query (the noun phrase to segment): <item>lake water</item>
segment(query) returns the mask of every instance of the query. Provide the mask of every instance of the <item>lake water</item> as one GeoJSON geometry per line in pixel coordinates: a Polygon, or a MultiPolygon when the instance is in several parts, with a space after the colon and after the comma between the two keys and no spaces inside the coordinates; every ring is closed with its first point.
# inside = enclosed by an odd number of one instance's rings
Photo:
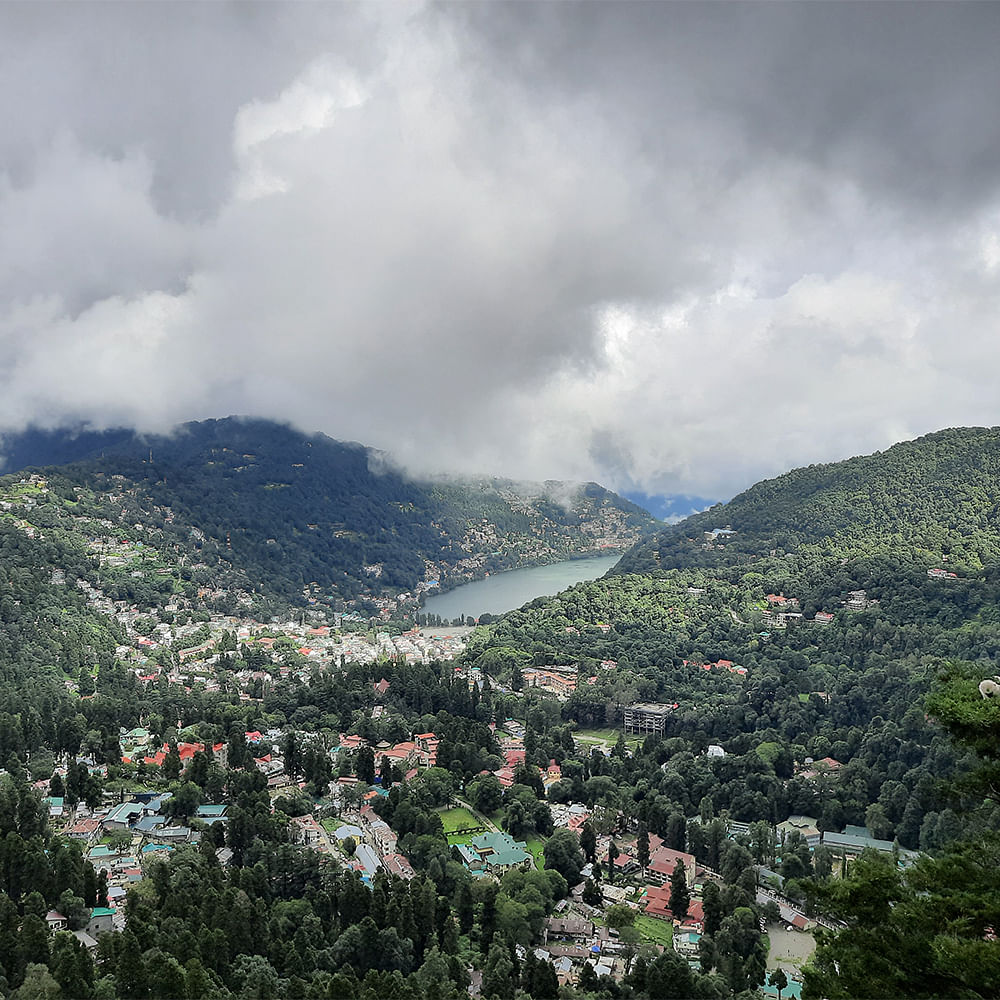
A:
{"type": "Polygon", "coordinates": [[[480,581],[468,583],[444,594],[431,597],[425,603],[422,613],[439,615],[446,620],[456,619],[463,615],[477,617],[485,613],[496,615],[513,610],[538,597],[553,595],[577,583],[593,580],[603,575],[619,560],[620,554],[564,561],[548,565],[499,573],[480,581]]]}

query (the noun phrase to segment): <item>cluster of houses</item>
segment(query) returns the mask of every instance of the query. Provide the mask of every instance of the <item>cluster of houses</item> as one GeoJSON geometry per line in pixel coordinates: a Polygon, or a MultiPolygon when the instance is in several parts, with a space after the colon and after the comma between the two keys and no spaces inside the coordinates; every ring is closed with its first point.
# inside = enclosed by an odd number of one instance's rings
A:
{"type": "MultiPolygon", "coordinates": [[[[179,845],[198,843],[201,833],[175,821],[164,814],[164,807],[171,793],[140,792],[133,795],[131,799],[92,810],[82,803],[70,808],[62,797],[49,797],[45,800],[50,816],[63,836],[80,843],[86,860],[90,861],[98,872],[104,871],[108,880],[107,906],[92,907],[85,928],[71,928],[65,915],[52,910],[47,917],[47,923],[52,930],[71,930],[86,948],[94,952],[98,945],[97,939],[102,932],[124,929],[124,916],[121,907],[129,888],[140,881],[150,860],[171,852],[179,845]]],[[[198,807],[194,817],[205,825],[226,821],[227,806],[223,804],[209,804],[198,807]]],[[[216,851],[221,863],[227,863],[232,856],[226,847],[216,851]]]]}

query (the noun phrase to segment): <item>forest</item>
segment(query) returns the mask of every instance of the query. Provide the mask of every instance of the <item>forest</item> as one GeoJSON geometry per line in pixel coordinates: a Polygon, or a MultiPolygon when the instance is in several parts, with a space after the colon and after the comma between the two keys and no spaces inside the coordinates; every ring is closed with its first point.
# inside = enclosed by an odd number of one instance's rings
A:
{"type": "Polygon", "coordinates": [[[98,493],[129,489],[144,506],[168,507],[176,518],[197,531],[271,595],[302,606],[304,587],[319,599],[352,600],[363,593],[411,591],[431,573],[443,590],[489,572],[552,561],[597,548],[596,540],[610,535],[621,549],[655,530],[659,523],[643,509],[594,484],[520,484],[498,479],[457,480],[443,477],[420,483],[394,466],[388,456],[357,444],[341,443],[321,434],[309,435],[270,421],[229,418],[188,423],[169,436],[111,432],[74,435],[33,431],[5,443],[9,468],[40,467],[98,493]],[[460,570],[459,563],[473,559],[474,567],[460,570]]]}
{"type": "MultiPolygon", "coordinates": [[[[122,657],[123,625],[88,602],[88,586],[144,603],[151,627],[175,614],[166,605],[221,580],[253,588],[256,563],[237,549],[191,534],[187,515],[166,521],[167,483],[153,508],[121,490],[113,500],[91,480],[53,474],[47,482],[60,503],[42,505],[34,483],[6,479],[0,541],[0,993],[17,997],[145,998],[204,997],[460,997],[476,973],[483,997],[649,998],[750,996],[765,983],[767,907],[756,897],[762,868],[779,876],[785,896],[829,920],[804,971],[803,997],[991,996],[999,993],[1000,704],[980,697],[977,682],[995,674],[999,632],[993,431],[942,432],[870,458],[794,472],[641,543],[610,576],[534,602],[475,632],[460,664],[396,660],[291,671],[295,650],[267,649],[227,637],[217,662],[218,688],[159,680],[144,685],[122,657]],[[704,887],[705,929],[693,962],[638,937],[622,910],[613,916],[630,964],[627,976],[598,978],[588,964],[573,986],[558,986],[552,964],[534,956],[541,929],[590,863],[589,898],[616,879],[613,853],[597,855],[594,844],[647,841],[652,834],[718,875],[704,887]],[[91,908],[107,903],[107,882],[75,842],[56,835],[42,801],[44,793],[94,805],[123,798],[126,788],[172,793],[171,813],[201,837],[149,862],[124,902],[125,930],[101,935],[94,955],[72,935],[91,908]],[[330,781],[355,776],[367,784],[383,789],[374,806],[417,873],[409,882],[382,872],[367,885],[344,862],[294,843],[293,819],[332,808],[330,781]],[[537,870],[475,880],[460,862],[442,824],[441,810],[461,797],[514,836],[544,842],[537,870]],[[865,854],[848,866],[793,834],[780,840],[774,827],[792,815],[813,816],[824,833],[855,825],[920,857],[906,868],[893,855],[865,854]],[[408,779],[371,751],[331,752],[350,733],[374,746],[437,733],[437,764],[408,779]],[[662,736],[618,740],[606,754],[584,734],[620,727],[623,707],[638,701],[673,705],[662,736]],[[274,747],[301,788],[272,797],[244,736],[254,730],[282,732],[274,747]],[[80,519],[134,545],[136,523],[164,533],[119,569],[97,559],[80,519]],[[170,748],[162,766],[121,760],[120,733],[142,723],[170,748]],[[503,761],[497,734],[513,721],[523,730],[524,759],[505,788],[494,775],[503,761]],[[562,697],[524,683],[529,669],[546,664],[571,669],[576,689],[562,697]],[[553,824],[553,811],[573,802],[591,813],[579,836],[553,824]],[[225,678],[241,670],[260,674],[259,695],[246,700],[225,678]],[[225,802],[226,824],[200,823],[198,806],[225,802]],[[208,749],[181,763],[180,740],[200,740],[208,749]],[[44,919],[57,907],[69,930],[49,932],[44,919]],[[540,771],[553,763],[561,776],[545,788],[540,771]]],[[[258,609],[282,598],[257,593],[258,609]]]]}

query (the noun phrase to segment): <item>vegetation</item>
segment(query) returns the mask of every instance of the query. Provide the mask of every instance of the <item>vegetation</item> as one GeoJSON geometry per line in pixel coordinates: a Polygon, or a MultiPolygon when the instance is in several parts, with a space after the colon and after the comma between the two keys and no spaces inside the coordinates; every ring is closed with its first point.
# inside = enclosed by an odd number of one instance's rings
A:
{"type": "Polygon", "coordinates": [[[66,463],[60,472],[75,484],[106,491],[110,480],[136,493],[142,504],[166,507],[217,556],[237,565],[258,586],[292,603],[302,604],[304,591],[317,600],[352,601],[367,595],[414,590],[425,579],[439,579],[441,590],[489,572],[553,561],[598,548],[593,538],[611,534],[623,548],[658,524],[647,512],[594,484],[516,484],[501,480],[415,482],[393,466],[385,456],[356,444],[339,443],[321,434],[309,436],[267,421],[230,418],[186,424],[174,436],[84,435],[72,440],[36,432],[7,444],[17,462],[34,466],[55,455],[66,463]]]}
{"type": "MultiPolygon", "coordinates": [[[[215,647],[215,684],[185,681],[181,661],[216,590],[230,590],[263,615],[285,598],[261,592],[271,536],[280,548],[279,589],[290,595],[343,555],[324,543],[297,562],[312,538],[310,490],[341,489],[322,473],[289,471],[323,441],[290,440],[285,479],[273,474],[280,448],[203,451],[220,428],[200,427],[179,442],[101,459],[67,472],[0,480],[0,929],[0,993],[22,997],[430,997],[447,1000],[466,995],[470,968],[482,972],[484,997],[556,996],[554,968],[534,956],[544,922],[577,884],[600,909],[602,886],[617,885],[632,900],[641,882],[612,864],[621,849],[648,861],[653,836],[716,874],[700,890],[705,919],[696,971],[671,947],[671,925],[617,905],[602,910],[628,952],[630,971],[611,983],[585,965],[566,997],[738,997],[764,984],[766,944],[760,925],[776,912],[757,900],[758,868],[776,871],[787,899],[834,920],[805,971],[805,997],[999,995],[1000,702],[981,698],[977,682],[995,674],[1000,635],[997,514],[992,504],[1000,446],[993,431],[944,432],[867,459],[797,471],[659,535],[627,556],[621,573],[538,601],[476,632],[459,668],[480,668],[474,684],[452,663],[308,664],[291,642],[250,643],[227,630],[215,647]],[[76,843],[53,833],[36,781],[70,803],[112,804],[137,788],[172,792],[168,815],[194,825],[201,841],[149,860],[123,905],[125,930],[102,935],[94,957],[68,932],[49,932],[44,915],[57,906],[73,930],[108,891],[76,843]],[[337,812],[328,792],[334,774],[362,779],[345,797],[353,809],[376,776],[388,792],[372,799],[417,874],[410,882],[380,873],[365,884],[341,855],[295,845],[293,816],[337,812]],[[541,869],[474,880],[455,856],[453,832],[481,822],[456,796],[529,846],[541,869]],[[813,817],[824,834],[855,824],[895,844],[895,854],[865,854],[850,863],[775,827],[794,813],[813,817]],[[142,607],[134,632],[153,636],[178,615],[194,627],[183,643],[161,645],[162,673],[140,682],[122,623],[99,607],[142,607]],[[424,732],[437,734],[437,765],[408,780],[370,749],[424,732]],[[623,737],[622,707],[639,700],[670,706],[663,735],[623,737]],[[122,760],[120,735],[140,723],[166,745],[161,766],[122,760]],[[560,697],[528,682],[531,666],[561,666],[576,688],[560,697]],[[253,755],[281,753],[294,783],[272,795],[253,755]],[[497,734],[517,720],[525,762],[507,769],[497,734]],[[590,812],[578,835],[553,824],[556,808],[573,802],[590,812]],[[199,827],[196,808],[225,802],[227,823],[199,827]],[[329,756],[346,732],[368,741],[364,751],[329,756]],[[273,728],[281,736],[250,748],[244,734],[273,728]],[[207,748],[182,761],[178,743],[190,737],[207,748]],[[230,683],[236,674],[255,678],[252,696],[230,683]],[[901,864],[905,849],[923,852],[910,868],[901,864]]],[[[343,537],[362,564],[406,538],[408,518],[436,517],[448,487],[426,491],[424,508],[388,472],[357,509],[371,528],[343,537]]],[[[697,891],[678,867],[669,887],[674,908],[694,907],[697,891]]],[[[371,455],[352,454],[360,498],[371,455]]]]}

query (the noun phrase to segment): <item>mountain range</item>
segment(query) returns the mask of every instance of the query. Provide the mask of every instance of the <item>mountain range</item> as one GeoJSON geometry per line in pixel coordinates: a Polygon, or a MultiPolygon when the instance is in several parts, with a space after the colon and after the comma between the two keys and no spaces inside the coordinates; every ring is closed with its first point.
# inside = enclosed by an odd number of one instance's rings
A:
{"type": "Polygon", "coordinates": [[[498,571],[600,552],[622,551],[659,526],[650,513],[593,483],[516,483],[505,479],[439,477],[419,482],[394,466],[389,456],[358,444],[338,442],[322,434],[307,435],[281,424],[233,417],[185,424],[170,435],[142,435],[126,430],[83,432],[33,430],[4,440],[7,469],[42,469],[103,499],[128,497],[133,508],[161,508],[172,527],[256,581],[257,587],[293,603],[316,599],[339,603],[367,596],[433,587],[443,589],[498,571]]]}

